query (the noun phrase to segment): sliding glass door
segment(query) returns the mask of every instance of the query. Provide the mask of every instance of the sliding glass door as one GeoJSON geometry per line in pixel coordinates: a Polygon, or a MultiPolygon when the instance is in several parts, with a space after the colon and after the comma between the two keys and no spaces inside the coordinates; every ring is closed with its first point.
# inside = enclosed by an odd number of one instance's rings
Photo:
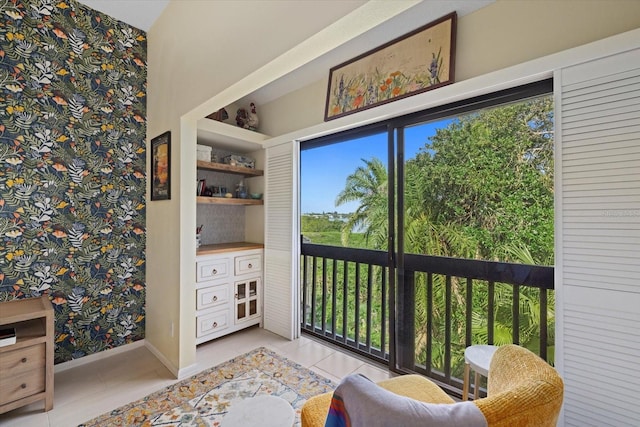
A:
{"type": "Polygon", "coordinates": [[[553,115],[550,80],[390,120],[386,123],[301,143],[302,218],[303,244],[303,329],[389,364],[394,371],[425,373],[455,387],[461,375],[464,348],[473,343],[523,342],[546,358],[548,343],[549,289],[553,289],[552,270],[535,269],[536,265],[551,265],[553,258],[553,115]],[[330,196],[325,195],[326,188],[334,188],[330,196]]]}

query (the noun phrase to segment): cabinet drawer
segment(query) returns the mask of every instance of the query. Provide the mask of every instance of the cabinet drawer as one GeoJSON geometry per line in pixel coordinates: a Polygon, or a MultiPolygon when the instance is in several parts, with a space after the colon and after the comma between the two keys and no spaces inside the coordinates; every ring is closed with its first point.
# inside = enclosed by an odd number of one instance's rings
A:
{"type": "Polygon", "coordinates": [[[258,272],[262,270],[262,254],[252,254],[254,255],[239,256],[235,258],[235,274],[240,275],[249,273],[258,272]]]}
{"type": "Polygon", "coordinates": [[[3,383],[6,378],[19,375],[22,373],[34,370],[44,370],[45,362],[45,343],[11,351],[0,353],[0,377],[3,383]]]}
{"type": "Polygon", "coordinates": [[[197,301],[197,305],[196,309],[199,310],[205,309],[217,306],[223,304],[227,303],[229,300],[229,285],[224,285],[208,287],[196,290],[197,301]]]}
{"type": "Polygon", "coordinates": [[[219,259],[197,261],[196,266],[197,266],[196,281],[199,282],[217,279],[227,277],[229,274],[229,258],[217,258],[219,259]]]}
{"type": "Polygon", "coordinates": [[[201,337],[210,334],[212,334],[225,329],[229,326],[229,309],[215,312],[207,315],[197,316],[196,321],[197,322],[196,329],[196,337],[201,337]]]}

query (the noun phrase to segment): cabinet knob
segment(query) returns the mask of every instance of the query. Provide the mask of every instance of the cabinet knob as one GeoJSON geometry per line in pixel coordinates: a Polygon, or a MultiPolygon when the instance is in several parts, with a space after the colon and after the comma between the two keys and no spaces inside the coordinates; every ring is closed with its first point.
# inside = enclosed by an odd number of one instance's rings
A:
{"type": "Polygon", "coordinates": [[[23,389],[26,389],[27,387],[26,383],[22,383],[20,387],[23,389]]]}
{"type": "Polygon", "coordinates": [[[218,326],[217,322],[214,322],[212,326],[214,327],[212,328],[216,328],[218,326]]]}
{"type": "Polygon", "coordinates": [[[212,271],[212,275],[216,275],[217,273],[217,269],[213,269],[212,271]]]}
{"type": "Polygon", "coordinates": [[[252,268],[252,264],[250,262],[248,265],[249,270],[250,269],[252,268]]]}
{"type": "Polygon", "coordinates": [[[25,357],[24,356],[21,360],[22,363],[26,363],[27,362],[27,358],[25,357]]]}
{"type": "Polygon", "coordinates": [[[213,296],[212,301],[215,302],[219,299],[218,298],[217,296],[213,296]]]}

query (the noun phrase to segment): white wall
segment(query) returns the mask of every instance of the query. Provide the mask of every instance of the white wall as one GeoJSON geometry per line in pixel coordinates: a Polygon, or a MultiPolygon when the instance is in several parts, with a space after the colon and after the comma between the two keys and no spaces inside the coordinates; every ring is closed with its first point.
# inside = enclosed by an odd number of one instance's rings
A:
{"type": "MultiPolygon", "coordinates": [[[[363,0],[336,1],[329,9],[324,1],[316,0],[293,2],[284,0],[264,1],[229,1],[173,0],[148,32],[148,140],[168,130],[172,131],[171,168],[171,201],[147,201],[147,344],[176,375],[195,363],[195,301],[193,286],[195,266],[195,194],[189,186],[196,178],[195,161],[195,122],[181,131],[181,116],[279,55],[363,4],[363,0]]],[[[234,100],[210,108],[201,118],[234,100]]]]}
{"type": "MultiPolygon", "coordinates": [[[[268,64],[268,74],[250,73],[348,11],[362,2],[333,2],[329,9],[323,1],[290,2],[286,1],[243,1],[234,14],[217,14],[216,2],[174,0],[149,32],[148,112],[149,118],[149,138],[168,130],[172,130],[172,201],[149,202],[147,210],[148,247],[147,278],[147,341],[177,370],[186,368],[195,361],[193,273],[195,256],[192,231],[195,227],[195,196],[189,184],[195,179],[195,124],[195,120],[243,96],[290,71],[294,61],[306,55],[311,59],[314,52],[297,52],[297,56],[290,54],[268,64]],[[215,35],[216,24],[235,19],[238,23],[238,33],[220,37],[215,35]],[[281,11],[281,22],[266,21],[272,7],[281,11]],[[171,322],[177,324],[173,338],[167,334],[171,322]],[[335,10],[336,15],[328,19],[327,9],[335,10]],[[182,121],[188,125],[180,127],[180,117],[188,112],[182,121]]],[[[546,54],[579,45],[640,26],[640,2],[622,0],[598,1],[499,1],[459,20],[456,74],[460,81],[546,54]]],[[[326,91],[324,82],[319,81],[260,108],[262,130],[274,136],[322,122],[326,91]]],[[[378,8],[389,7],[388,19],[401,12],[399,3],[408,6],[412,2],[374,2],[378,8]]],[[[381,15],[360,16],[359,28],[385,20],[381,15]]],[[[348,34],[355,37],[359,34],[337,26],[341,31],[319,48],[323,48],[348,34]]],[[[444,87],[426,97],[434,101],[448,93],[444,87]]],[[[359,113],[334,122],[346,124],[360,120],[359,113]]],[[[386,111],[394,107],[394,103],[379,108],[386,111]]],[[[416,19],[409,11],[405,19],[416,19]]],[[[395,17],[401,27],[403,18],[395,17]]]]}
{"type": "MultiPolygon", "coordinates": [[[[614,0],[499,0],[492,4],[460,18],[458,22],[455,80],[461,81],[567,49],[640,27],[640,1],[614,0]]],[[[261,121],[264,125],[263,132],[269,135],[279,135],[323,122],[328,76],[328,69],[326,78],[282,97],[261,107],[261,121]]]]}

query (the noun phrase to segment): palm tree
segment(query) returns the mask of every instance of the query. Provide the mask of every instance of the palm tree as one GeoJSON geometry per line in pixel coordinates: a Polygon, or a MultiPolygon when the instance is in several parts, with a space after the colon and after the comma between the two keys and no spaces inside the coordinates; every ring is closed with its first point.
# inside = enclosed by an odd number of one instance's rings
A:
{"type": "Polygon", "coordinates": [[[381,249],[386,248],[386,240],[388,225],[388,216],[387,187],[388,181],[387,170],[382,161],[374,157],[369,160],[363,159],[365,166],[359,166],[346,180],[345,187],[338,195],[335,202],[336,206],[353,201],[358,201],[359,205],[355,212],[351,213],[342,229],[342,241],[344,246],[348,241],[349,235],[355,230],[363,230],[370,247],[381,249]]]}

